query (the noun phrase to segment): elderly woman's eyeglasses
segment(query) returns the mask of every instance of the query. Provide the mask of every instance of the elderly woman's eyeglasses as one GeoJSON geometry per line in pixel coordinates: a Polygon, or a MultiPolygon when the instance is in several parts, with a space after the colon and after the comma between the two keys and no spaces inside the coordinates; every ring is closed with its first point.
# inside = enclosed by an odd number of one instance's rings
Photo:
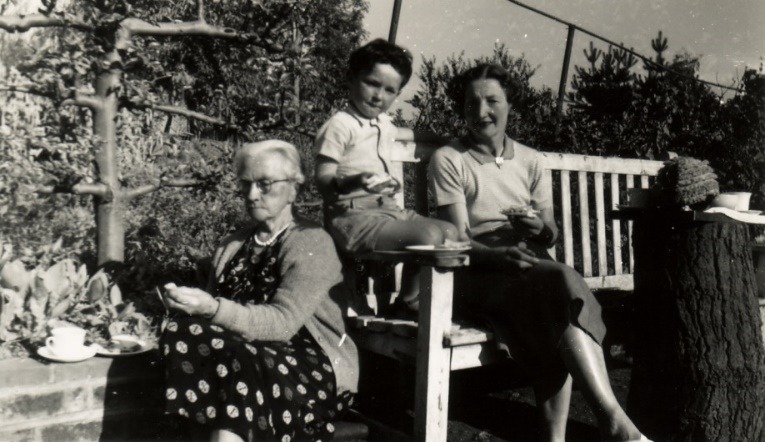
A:
{"type": "Polygon", "coordinates": [[[272,180],[263,179],[259,180],[253,181],[248,181],[242,180],[240,183],[242,194],[245,195],[250,190],[250,186],[253,184],[257,187],[261,194],[266,194],[270,192],[274,183],[283,182],[294,182],[294,179],[286,179],[272,180]]]}

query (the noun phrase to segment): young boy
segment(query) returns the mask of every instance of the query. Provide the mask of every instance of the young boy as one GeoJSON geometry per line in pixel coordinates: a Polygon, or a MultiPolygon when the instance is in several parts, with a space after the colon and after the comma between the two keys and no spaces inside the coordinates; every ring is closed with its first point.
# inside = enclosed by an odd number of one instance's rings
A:
{"type": "MultiPolygon", "coordinates": [[[[395,127],[386,112],[412,75],[412,59],[405,49],[381,39],[377,39],[354,51],[350,57],[348,72],[349,106],[331,117],[319,130],[315,143],[317,155],[315,180],[324,200],[325,224],[342,252],[354,254],[377,250],[400,250],[410,245],[442,245],[446,240],[457,241],[457,229],[450,223],[421,216],[412,211],[399,209],[392,196],[401,186],[389,173],[391,144],[396,140],[442,142],[441,137],[417,135],[410,129],[395,127]]],[[[418,266],[404,266],[400,299],[412,310],[417,310],[419,289],[418,266]]]]}

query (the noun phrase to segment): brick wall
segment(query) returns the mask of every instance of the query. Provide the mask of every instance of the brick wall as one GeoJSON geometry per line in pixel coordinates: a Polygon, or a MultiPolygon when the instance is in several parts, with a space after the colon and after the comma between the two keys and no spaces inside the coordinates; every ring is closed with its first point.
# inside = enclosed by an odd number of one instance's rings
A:
{"type": "Polygon", "coordinates": [[[0,441],[60,441],[157,440],[180,439],[176,426],[162,416],[162,371],[155,352],[141,355],[118,358],[95,358],[77,363],[51,363],[33,359],[13,359],[0,361],[0,441]]]}

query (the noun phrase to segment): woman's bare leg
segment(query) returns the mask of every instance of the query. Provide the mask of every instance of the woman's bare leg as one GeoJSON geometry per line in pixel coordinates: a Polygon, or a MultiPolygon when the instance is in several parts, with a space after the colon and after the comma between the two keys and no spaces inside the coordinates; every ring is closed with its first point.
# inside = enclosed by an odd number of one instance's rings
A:
{"type": "Polygon", "coordinates": [[[230,431],[222,429],[212,431],[210,438],[210,442],[244,442],[242,438],[241,438],[236,434],[230,431]]]}
{"type": "Polygon", "coordinates": [[[582,389],[583,394],[595,413],[602,436],[606,440],[620,441],[635,440],[640,439],[640,432],[621,407],[614,394],[609,381],[602,347],[581,329],[570,324],[564,332],[560,344],[560,350],[563,360],[578,386],[582,389]]]}
{"type": "Polygon", "coordinates": [[[537,404],[542,414],[544,434],[542,440],[553,442],[561,442],[565,441],[566,430],[572,387],[572,377],[567,374],[555,374],[555,375],[537,379],[534,383],[534,390],[537,404]]]}

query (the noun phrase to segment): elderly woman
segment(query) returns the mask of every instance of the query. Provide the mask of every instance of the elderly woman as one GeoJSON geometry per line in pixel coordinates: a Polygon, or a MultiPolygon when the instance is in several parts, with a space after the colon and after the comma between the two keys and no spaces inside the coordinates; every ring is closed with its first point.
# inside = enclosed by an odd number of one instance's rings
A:
{"type": "Polygon", "coordinates": [[[214,274],[206,291],[167,284],[165,299],[167,306],[181,313],[170,320],[162,336],[161,345],[166,364],[166,412],[186,417],[213,430],[211,440],[331,440],[333,430],[332,421],[349,406],[358,383],[358,355],[354,343],[346,337],[342,313],[341,267],[331,238],[321,227],[294,216],[292,206],[305,176],[301,172],[299,154],[293,145],[279,141],[266,141],[243,146],[236,154],[234,162],[242,196],[252,223],[224,240],[213,257],[214,274]]]}
{"type": "Polygon", "coordinates": [[[594,411],[604,440],[624,441],[641,439],[641,434],[617,402],[608,379],[601,345],[605,332],[598,303],[579,274],[569,267],[551,260],[546,249],[556,241],[557,229],[554,219],[549,180],[544,175],[538,152],[511,139],[505,133],[512,95],[520,90],[501,66],[479,65],[460,76],[454,85],[454,104],[466,122],[468,134],[435,152],[430,164],[430,183],[441,218],[456,224],[464,240],[472,241],[471,267],[458,275],[456,311],[468,310],[488,321],[494,328],[499,341],[532,375],[536,397],[542,412],[547,440],[564,440],[573,376],[594,411]],[[517,216],[508,215],[505,209],[517,208],[517,216]]]}

